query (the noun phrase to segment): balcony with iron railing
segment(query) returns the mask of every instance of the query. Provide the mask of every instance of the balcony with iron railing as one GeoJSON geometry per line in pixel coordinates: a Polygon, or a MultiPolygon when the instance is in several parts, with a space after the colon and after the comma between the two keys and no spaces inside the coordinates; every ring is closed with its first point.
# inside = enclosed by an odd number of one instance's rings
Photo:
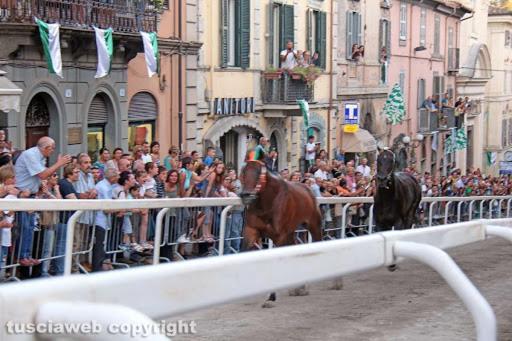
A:
{"type": "Polygon", "coordinates": [[[296,104],[296,100],[305,100],[309,102],[314,102],[314,86],[301,79],[295,79],[286,73],[276,74],[275,77],[269,77],[267,72],[262,79],[262,96],[264,104],[296,104]]]}
{"type": "Polygon", "coordinates": [[[418,121],[419,125],[419,131],[425,133],[436,131],[448,130],[460,126],[460,122],[464,119],[461,117],[457,118],[455,115],[455,108],[444,108],[439,111],[430,111],[425,108],[420,108],[418,112],[419,117],[418,121]]]}
{"type": "Polygon", "coordinates": [[[35,17],[49,23],[59,23],[64,27],[87,29],[93,25],[102,28],[113,28],[115,32],[134,33],[141,31],[156,31],[158,14],[152,3],[144,1],[116,0],[95,1],[91,0],[0,0],[0,23],[22,23],[33,24],[35,17]]]}

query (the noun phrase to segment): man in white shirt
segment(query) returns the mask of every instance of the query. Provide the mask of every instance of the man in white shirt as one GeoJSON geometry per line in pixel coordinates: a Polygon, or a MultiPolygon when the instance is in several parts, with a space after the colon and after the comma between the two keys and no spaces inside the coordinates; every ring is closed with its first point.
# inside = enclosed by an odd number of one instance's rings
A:
{"type": "Polygon", "coordinates": [[[307,143],[305,148],[306,148],[305,158],[307,165],[308,168],[314,165],[316,153],[316,146],[314,142],[315,137],[312,135],[308,137],[308,143],[307,143]]]}
{"type": "Polygon", "coordinates": [[[363,177],[370,177],[371,175],[371,169],[367,164],[368,160],[365,158],[364,157],[361,161],[361,163],[357,166],[356,171],[361,173],[363,177]]]}
{"type": "Polygon", "coordinates": [[[327,166],[325,162],[323,161],[322,160],[319,164],[319,169],[314,173],[314,177],[318,179],[319,178],[323,180],[328,180],[328,174],[326,170],[327,166]]]}
{"type": "Polygon", "coordinates": [[[288,41],[287,44],[287,48],[280,53],[281,67],[284,69],[292,69],[298,65],[297,60],[298,56],[296,50],[294,50],[294,45],[292,41],[288,41]]]}

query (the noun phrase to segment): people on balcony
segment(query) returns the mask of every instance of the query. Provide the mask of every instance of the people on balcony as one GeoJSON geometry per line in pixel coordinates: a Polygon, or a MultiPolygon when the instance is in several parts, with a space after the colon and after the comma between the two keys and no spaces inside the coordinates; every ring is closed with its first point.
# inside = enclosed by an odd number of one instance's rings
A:
{"type": "Polygon", "coordinates": [[[364,45],[354,44],[352,46],[352,52],[351,59],[357,62],[362,62],[364,58],[364,45]]]}
{"type": "Polygon", "coordinates": [[[298,65],[298,55],[297,50],[294,49],[294,44],[292,41],[288,41],[287,44],[287,48],[280,53],[281,65],[282,69],[292,69],[298,65]]]}

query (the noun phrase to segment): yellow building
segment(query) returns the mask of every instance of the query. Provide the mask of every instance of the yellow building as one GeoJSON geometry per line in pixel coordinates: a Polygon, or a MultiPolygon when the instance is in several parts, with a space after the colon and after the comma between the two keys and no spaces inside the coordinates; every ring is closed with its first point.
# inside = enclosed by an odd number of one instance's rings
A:
{"type": "Polygon", "coordinates": [[[190,107],[186,114],[186,150],[203,150],[209,146],[214,146],[227,165],[240,169],[247,150],[262,136],[269,138],[272,146],[279,152],[279,168],[299,169],[303,159],[306,131],[297,101],[305,98],[310,104],[310,125],[322,147],[327,150],[334,148],[335,133],[329,133],[329,129],[335,129],[333,115],[329,115],[329,109],[334,107],[333,99],[335,76],[330,72],[336,59],[331,57],[333,45],[331,17],[334,1],[291,1],[210,0],[197,2],[196,37],[203,45],[198,58],[197,69],[187,69],[187,86],[197,86],[197,109],[190,107]],[[288,40],[294,41],[294,50],[319,52],[318,64],[321,70],[318,78],[310,86],[302,78],[298,71],[290,75],[285,71],[277,76],[272,72],[279,68],[279,53],[284,50],[288,40]]]}

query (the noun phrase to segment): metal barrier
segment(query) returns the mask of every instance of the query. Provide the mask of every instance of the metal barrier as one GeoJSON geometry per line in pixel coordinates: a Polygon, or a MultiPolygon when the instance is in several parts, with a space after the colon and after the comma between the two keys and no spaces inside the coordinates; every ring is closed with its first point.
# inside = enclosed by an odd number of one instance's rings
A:
{"type": "MultiPolygon", "coordinates": [[[[413,230],[385,232],[359,238],[350,238],[240,254],[235,256],[209,258],[154,267],[141,267],[119,272],[105,272],[91,276],[72,276],[41,281],[28,281],[15,285],[0,286],[0,296],[2,313],[0,323],[11,321],[22,323],[45,322],[45,316],[53,321],[69,321],[69,310],[62,307],[88,307],[83,309],[72,309],[73,321],[85,321],[90,319],[91,311],[97,311],[96,316],[100,324],[107,324],[112,316],[108,311],[116,311],[116,316],[124,316],[132,321],[145,320],[144,315],[152,319],[168,318],[196,310],[299,285],[392,265],[406,258],[413,258],[430,266],[442,276],[466,305],[474,320],[478,340],[496,340],[496,318],[490,305],[448,255],[441,250],[485,240],[490,234],[512,241],[512,219],[474,220],[473,221],[413,230]],[[197,290],[197,283],[210,282],[209,290],[197,290]],[[140,278],[152,278],[145,282],[141,291],[140,278]],[[136,292],[136,299],[125,299],[132,296],[136,292]]],[[[0,334],[1,340],[35,340],[39,335],[11,335],[2,327],[0,334]]],[[[93,339],[95,335],[79,335],[81,339],[93,339]]],[[[132,336],[116,335],[116,340],[128,339],[132,336]]],[[[67,335],[70,340],[76,335],[67,335]]]]}
{"type": "MultiPolygon", "coordinates": [[[[32,254],[39,254],[39,258],[47,269],[49,263],[65,259],[63,273],[69,276],[73,265],[81,267],[81,272],[86,273],[90,270],[80,266],[80,257],[92,258],[94,242],[96,229],[90,227],[85,230],[83,247],[72,249],[76,231],[82,231],[76,227],[77,220],[85,212],[93,213],[98,209],[108,210],[113,222],[105,237],[105,250],[115,267],[128,267],[132,264],[137,265],[147,264],[150,258],[152,264],[157,264],[161,261],[167,262],[184,258],[185,250],[192,247],[199,250],[202,255],[220,255],[239,252],[242,241],[243,213],[240,209],[241,201],[237,198],[188,198],[182,199],[109,200],[105,201],[91,200],[6,200],[0,201],[1,206],[6,210],[25,211],[27,207],[40,212],[71,211],[76,212],[68,220],[66,230],[61,224],[52,230],[47,228],[43,233],[37,234],[31,250],[32,254]],[[128,252],[122,247],[124,234],[121,224],[114,222],[118,218],[111,212],[130,209],[141,209],[150,211],[148,228],[154,239],[154,250],[134,260],[128,252]],[[214,236],[213,240],[204,240],[192,238],[194,233],[200,233],[199,229],[214,236]],[[49,246],[54,252],[41,252],[41,248],[47,251],[49,246]],[[67,241],[63,245],[63,235],[67,241]]],[[[476,218],[493,218],[510,217],[512,200],[510,196],[480,197],[425,197],[421,203],[420,221],[414,227],[421,227],[466,221],[476,218]]],[[[365,197],[317,198],[323,214],[322,226],[325,240],[341,239],[374,233],[373,198],[365,197]]],[[[17,244],[20,238],[14,238],[9,254],[9,258],[0,269],[9,272],[9,280],[17,280],[17,270],[20,266],[18,253],[21,248],[17,244]]],[[[307,243],[309,239],[306,230],[299,226],[296,233],[297,243],[307,243]]]]}

